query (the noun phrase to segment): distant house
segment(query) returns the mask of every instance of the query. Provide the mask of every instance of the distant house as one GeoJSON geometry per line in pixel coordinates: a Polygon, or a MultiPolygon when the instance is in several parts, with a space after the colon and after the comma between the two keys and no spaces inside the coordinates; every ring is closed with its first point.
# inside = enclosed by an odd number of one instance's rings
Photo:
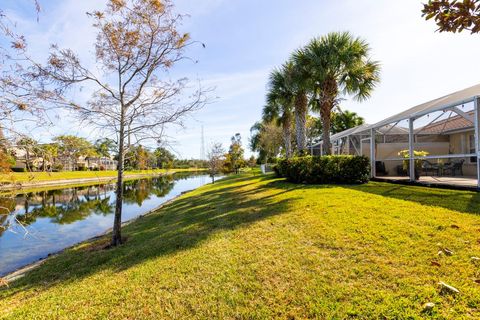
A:
{"type": "Polygon", "coordinates": [[[77,165],[80,165],[85,167],[89,169],[90,170],[117,170],[118,162],[117,160],[114,160],[108,157],[80,157],[77,162],[77,165]]]}
{"type": "Polygon", "coordinates": [[[24,149],[16,147],[11,147],[9,150],[15,158],[16,162],[12,169],[15,170],[43,171],[45,165],[45,170],[49,171],[57,167],[61,170],[66,171],[71,171],[78,170],[82,168],[85,168],[89,170],[116,170],[118,163],[117,161],[107,157],[79,157],[75,160],[69,157],[61,156],[56,157],[54,163],[52,163],[35,154],[27,153],[24,149]]]}
{"type": "Polygon", "coordinates": [[[21,148],[16,147],[12,147],[7,150],[14,156],[15,160],[15,164],[11,169],[24,170],[30,170],[35,171],[41,168],[45,165],[51,165],[47,161],[33,153],[27,153],[27,151],[21,148]]]}
{"type": "Polygon", "coordinates": [[[60,159],[63,166],[63,170],[67,171],[82,170],[102,170],[100,171],[108,170],[117,170],[118,161],[112,159],[108,157],[88,157],[80,156],[74,162],[71,158],[65,159],[60,159]]]}

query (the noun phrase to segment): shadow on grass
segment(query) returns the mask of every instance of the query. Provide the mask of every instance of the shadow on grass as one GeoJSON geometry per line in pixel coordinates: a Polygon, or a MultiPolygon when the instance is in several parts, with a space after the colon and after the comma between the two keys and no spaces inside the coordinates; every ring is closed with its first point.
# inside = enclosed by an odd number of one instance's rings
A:
{"type": "Polygon", "coordinates": [[[378,182],[372,181],[366,184],[346,185],[310,185],[296,184],[287,182],[283,179],[275,179],[270,182],[262,185],[260,188],[273,188],[287,190],[291,190],[300,188],[305,189],[322,189],[339,187],[372,194],[403,200],[415,202],[424,205],[440,207],[454,211],[473,214],[480,214],[480,192],[447,189],[422,186],[414,186],[394,184],[385,182],[378,182]]]}
{"type": "Polygon", "coordinates": [[[440,207],[455,211],[476,214],[480,214],[480,193],[476,192],[444,189],[429,187],[392,184],[384,182],[372,182],[366,184],[358,185],[343,186],[343,187],[363,192],[414,202],[425,205],[440,207]]]}
{"type": "MultiPolygon", "coordinates": [[[[127,269],[148,260],[171,254],[194,247],[200,244],[212,234],[219,231],[238,228],[275,215],[280,215],[288,210],[289,204],[295,198],[280,200],[274,198],[281,194],[286,193],[295,188],[286,189],[277,188],[264,193],[260,189],[250,187],[260,180],[268,180],[274,177],[243,176],[238,178],[234,176],[216,182],[213,190],[203,192],[179,199],[169,204],[157,213],[140,218],[136,222],[124,227],[124,235],[128,237],[128,241],[122,246],[109,250],[90,250],[88,246],[94,246],[99,244],[93,244],[66,251],[58,256],[50,258],[42,265],[29,273],[25,277],[13,282],[8,290],[0,290],[0,299],[30,288],[41,290],[57,283],[67,283],[103,271],[111,271],[115,272],[127,269]]],[[[278,182],[278,187],[287,184],[278,182]]]]}

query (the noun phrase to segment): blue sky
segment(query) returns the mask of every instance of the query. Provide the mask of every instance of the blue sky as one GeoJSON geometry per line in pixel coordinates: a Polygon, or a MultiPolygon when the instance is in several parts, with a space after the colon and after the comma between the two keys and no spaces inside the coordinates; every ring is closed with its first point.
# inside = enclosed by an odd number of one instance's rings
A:
{"type": "MultiPolygon", "coordinates": [[[[480,37],[467,34],[436,34],[434,22],[425,22],[421,16],[421,1],[412,0],[398,1],[356,0],[322,1],[306,0],[255,1],[251,0],[176,0],[177,12],[189,14],[182,28],[191,33],[192,38],[206,44],[206,49],[199,46],[190,49],[187,54],[194,59],[199,60],[197,64],[185,62],[178,66],[172,74],[201,80],[204,86],[216,87],[214,102],[185,121],[185,129],[169,128],[169,135],[175,140],[172,146],[179,156],[185,158],[198,157],[200,153],[200,132],[203,124],[207,148],[214,142],[221,142],[227,147],[231,136],[237,132],[241,133],[246,146],[251,125],[260,118],[268,75],[271,69],[283,63],[293,50],[307,43],[309,39],[334,31],[348,31],[367,40],[371,44],[373,58],[382,63],[382,80],[371,99],[361,104],[348,100],[343,103],[343,108],[354,111],[364,117],[368,123],[373,123],[417,104],[480,82],[480,68],[477,62],[480,54],[480,37]]],[[[18,29],[26,35],[30,42],[30,48],[40,58],[52,42],[75,49],[86,62],[92,58],[94,31],[84,13],[102,4],[101,0],[40,0],[43,10],[37,24],[30,1],[3,0],[2,5],[10,10],[14,20],[18,21],[18,29]]],[[[37,133],[40,140],[48,141],[52,134],[71,133],[93,138],[92,131],[62,117],[57,127],[37,133]]],[[[85,90],[78,95],[87,95],[85,90]]]]}

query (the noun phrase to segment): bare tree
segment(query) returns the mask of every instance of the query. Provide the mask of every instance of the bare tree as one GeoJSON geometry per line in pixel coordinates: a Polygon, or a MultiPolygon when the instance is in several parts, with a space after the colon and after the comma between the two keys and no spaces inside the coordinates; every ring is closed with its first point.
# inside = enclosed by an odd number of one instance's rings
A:
{"type": "Polygon", "coordinates": [[[109,0],[105,10],[87,13],[94,21],[93,25],[98,31],[95,46],[95,68],[88,68],[72,50],[52,46],[47,65],[37,65],[36,79],[41,79],[44,87],[54,87],[56,96],[49,98],[76,112],[82,122],[99,129],[102,133],[116,135],[118,150],[118,176],[116,192],[116,205],[111,246],[121,245],[121,223],[123,192],[123,175],[125,154],[132,145],[148,140],[158,142],[162,139],[166,124],[180,124],[183,117],[205,105],[207,101],[206,92],[200,86],[196,89],[189,88],[187,79],[170,80],[168,71],[179,61],[186,59],[184,52],[185,48],[194,43],[187,34],[183,34],[177,31],[183,16],[174,13],[171,0],[109,0]],[[84,104],[71,98],[68,91],[76,85],[84,83],[94,89],[90,100],[84,104]]]}
{"type": "Polygon", "coordinates": [[[207,154],[208,166],[209,173],[212,179],[212,183],[216,182],[215,181],[215,177],[221,170],[223,166],[224,158],[225,151],[221,143],[214,143],[211,149],[207,154]]]}
{"type": "MultiPolygon", "coordinates": [[[[41,86],[36,82],[30,69],[32,64],[27,54],[27,43],[24,36],[16,32],[15,27],[15,22],[10,19],[0,7],[0,114],[0,130],[5,131],[6,134],[18,133],[14,126],[20,122],[31,122],[36,126],[50,124],[51,122],[46,114],[46,109],[44,103],[44,98],[50,97],[54,93],[41,86]]],[[[32,3],[37,14],[40,12],[40,5],[38,1],[32,0],[32,3]]]]}

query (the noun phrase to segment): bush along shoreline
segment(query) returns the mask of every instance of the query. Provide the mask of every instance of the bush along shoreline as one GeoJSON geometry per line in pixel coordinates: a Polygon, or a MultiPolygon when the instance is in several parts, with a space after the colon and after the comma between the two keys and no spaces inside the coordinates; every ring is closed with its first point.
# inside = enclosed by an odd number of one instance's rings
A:
{"type": "Polygon", "coordinates": [[[363,156],[341,155],[333,156],[305,156],[279,160],[274,167],[275,174],[279,177],[286,178],[288,182],[311,184],[360,184],[368,182],[370,177],[370,163],[368,158],[363,156]]]}

